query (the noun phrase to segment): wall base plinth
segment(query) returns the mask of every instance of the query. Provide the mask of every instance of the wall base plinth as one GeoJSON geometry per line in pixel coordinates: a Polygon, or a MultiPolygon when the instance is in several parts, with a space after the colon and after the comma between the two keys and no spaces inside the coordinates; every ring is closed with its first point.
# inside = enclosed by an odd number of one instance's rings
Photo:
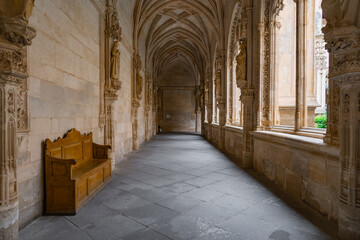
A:
{"type": "Polygon", "coordinates": [[[19,220],[19,209],[18,202],[16,202],[16,203],[9,206],[1,206],[0,209],[0,220],[1,218],[0,225],[0,239],[13,240],[17,240],[18,238],[19,226],[18,218],[19,220]]]}

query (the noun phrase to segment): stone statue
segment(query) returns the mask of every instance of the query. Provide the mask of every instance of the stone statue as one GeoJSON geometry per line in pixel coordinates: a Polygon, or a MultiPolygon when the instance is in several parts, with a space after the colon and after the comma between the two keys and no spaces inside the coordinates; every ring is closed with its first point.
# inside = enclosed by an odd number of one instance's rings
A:
{"type": "Polygon", "coordinates": [[[118,48],[119,47],[119,43],[118,41],[114,41],[111,52],[111,63],[110,68],[111,66],[110,73],[111,83],[114,88],[114,89],[118,90],[121,88],[120,75],[119,71],[120,67],[120,52],[118,48]]]}
{"type": "Polygon", "coordinates": [[[216,98],[222,97],[221,96],[221,69],[222,65],[221,60],[222,58],[217,56],[215,64],[216,69],[215,78],[215,94],[216,98]]]}
{"type": "Polygon", "coordinates": [[[243,87],[246,83],[246,66],[247,58],[246,41],[244,40],[240,40],[239,44],[240,46],[240,52],[236,57],[237,66],[236,67],[236,77],[237,85],[239,88],[243,87]]]}
{"type": "Polygon", "coordinates": [[[111,54],[111,80],[119,80],[119,76],[120,62],[120,52],[118,48],[119,44],[119,42],[117,41],[115,41],[112,47],[111,54]]]}
{"type": "Polygon", "coordinates": [[[143,79],[140,73],[140,70],[137,74],[136,90],[137,99],[140,100],[141,98],[142,91],[143,87],[143,79]]]}

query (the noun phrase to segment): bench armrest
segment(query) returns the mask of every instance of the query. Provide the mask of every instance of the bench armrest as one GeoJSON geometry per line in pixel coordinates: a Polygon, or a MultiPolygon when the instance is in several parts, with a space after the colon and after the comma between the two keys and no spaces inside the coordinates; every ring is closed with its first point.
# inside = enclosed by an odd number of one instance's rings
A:
{"type": "Polygon", "coordinates": [[[48,179],[65,178],[69,180],[71,180],[71,173],[72,175],[71,167],[77,163],[75,159],[63,159],[52,157],[46,154],[45,158],[46,178],[48,179]]]}
{"type": "Polygon", "coordinates": [[[107,145],[101,145],[94,143],[92,144],[93,148],[93,158],[103,159],[107,159],[108,157],[108,149],[111,149],[111,146],[107,145]]]}

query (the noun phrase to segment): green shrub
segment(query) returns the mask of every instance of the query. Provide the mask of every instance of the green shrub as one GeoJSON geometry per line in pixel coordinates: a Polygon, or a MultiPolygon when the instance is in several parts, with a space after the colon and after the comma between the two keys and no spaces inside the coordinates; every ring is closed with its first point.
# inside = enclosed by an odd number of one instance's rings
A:
{"type": "Polygon", "coordinates": [[[318,128],[326,128],[327,126],[327,113],[324,114],[315,116],[315,127],[318,128]]]}

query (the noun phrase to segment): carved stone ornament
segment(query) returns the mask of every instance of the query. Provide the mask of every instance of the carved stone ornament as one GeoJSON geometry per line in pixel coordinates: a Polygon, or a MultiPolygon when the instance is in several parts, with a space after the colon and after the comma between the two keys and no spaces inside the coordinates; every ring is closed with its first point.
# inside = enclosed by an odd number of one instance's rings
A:
{"type": "Polygon", "coordinates": [[[270,110],[270,2],[269,0],[265,2],[264,19],[263,33],[264,43],[264,50],[263,54],[264,58],[264,63],[262,71],[263,71],[263,80],[262,97],[263,107],[262,111],[263,117],[262,124],[266,126],[270,126],[270,118],[269,114],[270,110]]]}
{"type": "Polygon", "coordinates": [[[146,110],[149,111],[151,107],[152,101],[152,85],[149,81],[149,83],[147,83],[147,90],[146,106],[146,110]]]}
{"type": "Polygon", "coordinates": [[[1,38],[20,47],[26,46],[31,44],[32,39],[36,36],[36,32],[34,28],[27,26],[27,24],[26,20],[20,18],[16,18],[10,19],[4,17],[0,17],[0,34],[1,38]]]}
{"type": "Polygon", "coordinates": [[[122,36],[122,30],[120,26],[117,14],[117,10],[114,8],[110,6],[107,6],[107,27],[105,31],[109,36],[113,37],[115,41],[121,41],[122,39],[121,34],[122,36]]]}
{"type": "Polygon", "coordinates": [[[116,101],[118,99],[117,90],[113,88],[105,86],[105,91],[104,89],[105,97],[106,101],[116,101]]]}
{"type": "Polygon", "coordinates": [[[255,98],[255,93],[254,89],[250,88],[244,88],[246,89],[242,89],[241,93],[240,100],[244,102],[249,101],[253,101],[255,98]]]}
{"type": "Polygon", "coordinates": [[[221,78],[222,62],[222,58],[223,56],[219,51],[216,58],[215,67],[216,71],[215,76],[215,97],[218,102],[221,97],[221,78]]]}
{"type": "Polygon", "coordinates": [[[22,53],[18,51],[4,49],[0,49],[0,72],[3,73],[13,73],[26,74],[27,70],[27,66],[25,62],[24,61],[24,57],[22,53]]]}
{"type": "Polygon", "coordinates": [[[143,86],[143,79],[141,75],[141,74],[139,69],[137,73],[136,84],[136,96],[138,100],[141,100],[142,96],[143,86]]]}

